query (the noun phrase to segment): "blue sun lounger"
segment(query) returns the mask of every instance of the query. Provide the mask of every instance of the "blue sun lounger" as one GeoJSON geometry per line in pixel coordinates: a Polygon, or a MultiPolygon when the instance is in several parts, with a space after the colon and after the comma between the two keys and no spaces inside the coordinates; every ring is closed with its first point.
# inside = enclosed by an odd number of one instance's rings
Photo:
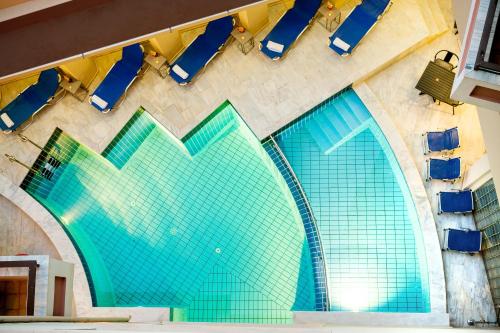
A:
{"type": "Polygon", "coordinates": [[[330,37],[330,48],[340,55],[345,56],[350,55],[354,49],[368,32],[374,27],[377,22],[390,6],[392,1],[388,0],[363,0],[362,3],[355,7],[338,28],[330,37]]]}
{"type": "Polygon", "coordinates": [[[106,76],[90,97],[89,100],[90,104],[103,113],[106,113],[115,108],[116,104],[125,93],[134,80],[136,79],[143,65],[143,50],[141,44],[134,44],[123,48],[122,53],[122,58],[111,67],[106,76]]]}
{"type": "Polygon", "coordinates": [[[472,190],[465,190],[461,191],[439,192],[438,197],[438,214],[445,213],[469,213],[473,211],[474,207],[472,194],[472,190]]]}
{"type": "Polygon", "coordinates": [[[471,254],[480,252],[482,239],[480,231],[465,230],[455,229],[444,229],[444,243],[443,250],[449,250],[462,252],[471,254]]]}
{"type": "Polygon", "coordinates": [[[195,39],[176,60],[169,68],[169,73],[172,78],[181,85],[185,85],[192,81],[195,75],[199,72],[215,57],[225,44],[229,38],[234,25],[234,20],[230,15],[222,18],[209,22],[204,33],[195,38],[195,39]]]}
{"type": "Polygon", "coordinates": [[[461,163],[460,158],[440,159],[431,158],[427,162],[427,180],[437,179],[442,180],[449,181],[453,181],[460,178],[461,170],[461,163]]]}
{"type": "Polygon", "coordinates": [[[423,135],[424,139],[424,154],[427,154],[433,152],[450,151],[460,147],[458,131],[457,127],[442,131],[428,132],[423,135]]]}
{"type": "Polygon", "coordinates": [[[321,0],[296,0],[293,8],[285,12],[273,29],[259,44],[259,48],[265,55],[274,60],[280,59],[309,26],[321,4],[321,0]]]}
{"type": "Polygon", "coordinates": [[[60,79],[58,72],[54,69],[47,69],[49,70],[42,71],[36,83],[28,87],[22,92],[11,102],[0,111],[0,128],[4,133],[9,133],[18,129],[20,125],[32,117],[47,105],[54,97],[57,91],[59,85],[60,79]]]}

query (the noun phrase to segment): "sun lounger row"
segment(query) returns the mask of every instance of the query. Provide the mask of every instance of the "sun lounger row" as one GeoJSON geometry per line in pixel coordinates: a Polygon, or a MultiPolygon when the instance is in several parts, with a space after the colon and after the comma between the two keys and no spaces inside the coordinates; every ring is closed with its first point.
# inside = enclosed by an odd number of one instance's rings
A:
{"type": "MultiPolygon", "coordinates": [[[[450,153],[460,147],[458,128],[455,127],[441,131],[427,132],[423,134],[423,144],[424,154],[437,153],[450,153]]],[[[426,180],[429,181],[434,179],[453,182],[461,177],[462,169],[462,165],[460,157],[447,157],[445,158],[429,158],[426,162],[426,180]]],[[[472,193],[469,189],[462,191],[438,192],[438,214],[445,213],[467,213],[472,212],[473,208],[472,193]]]]}
{"type": "MultiPolygon", "coordinates": [[[[169,74],[177,82],[182,85],[188,84],[217,55],[226,44],[230,36],[235,23],[231,16],[227,16],[208,23],[204,33],[198,36],[169,67],[169,74]]],[[[143,66],[144,50],[139,43],[122,48],[122,58],[113,65],[99,85],[90,96],[89,103],[101,112],[106,113],[115,108],[139,74],[143,66]]],[[[41,72],[38,82],[25,89],[19,96],[0,111],[0,130],[7,133],[14,131],[48,104],[54,97],[59,86],[60,76],[54,68],[41,72]]],[[[322,0],[296,0],[294,6],[284,14],[273,29],[260,43],[260,49],[267,56],[274,60],[282,58],[292,45],[310,25],[316,14],[322,0]]],[[[331,37],[331,48],[341,55],[350,54],[361,39],[373,26],[390,5],[390,0],[363,0],[351,13],[344,22],[331,37]]]]}
{"type": "MultiPolygon", "coordinates": [[[[298,39],[310,25],[316,14],[321,4],[321,0],[296,0],[294,6],[285,13],[267,36],[259,43],[259,48],[265,55],[274,60],[281,59],[283,56],[298,39]]],[[[390,0],[363,0],[360,4],[356,6],[337,29],[330,37],[330,41],[329,45],[332,50],[342,56],[350,55],[360,42],[375,25],[392,4],[390,0]]]]}
{"type": "MultiPolygon", "coordinates": [[[[444,229],[444,240],[442,249],[468,253],[478,253],[481,249],[482,232],[466,229],[449,229],[444,229]]],[[[437,194],[438,202],[438,215],[445,213],[465,214],[470,213],[474,210],[473,192],[469,189],[457,190],[441,191],[437,194]]],[[[455,127],[441,131],[428,132],[423,134],[423,144],[424,154],[439,153],[450,153],[460,147],[458,128],[455,127]]],[[[427,180],[437,179],[447,181],[454,181],[461,176],[461,160],[458,156],[448,158],[430,158],[427,162],[427,180]]]]}
{"type": "MultiPolygon", "coordinates": [[[[204,33],[198,36],[171,65],[169,69],[170,76],[177,82],[182,85],[188,84],[218,53],[226,43],[231,33],[234,23],[234,19],[230,16],[228,16],[209,22],[204,33]]],[[[143,65],[144,52],[142,47],[138,43],[124,48],[122,52],[122,59],[115,63],[106,75],[104,79],[90,97],[90,104],[100,111],[104,113],[108,112],[113,109],[139,74],[143,65]]]]}

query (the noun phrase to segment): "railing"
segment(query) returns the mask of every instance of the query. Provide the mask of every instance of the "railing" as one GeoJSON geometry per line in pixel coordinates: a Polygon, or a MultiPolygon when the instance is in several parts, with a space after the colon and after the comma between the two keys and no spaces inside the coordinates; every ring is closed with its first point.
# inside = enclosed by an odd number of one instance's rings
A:
{"type": "MultiPolygon", "coordinates": [[[[324,258],[324,253],[315,217],[306,195],[297,177],[288,161],[279,147],[272,134],[267,141],[272,147],[273,152],[276,153],[279,160],[276,160],[269,151],[271,157],[287,182],[289,186],[293,196],[299,207],[299,211],[301,214],[311,254],[311,258],[313,262],[313,270],[315,282],[316,304],[316,310],[321,311],[329,311],[329,303],[328,288],[326,270],[326,266],[324,258]],[[284,168],[279,167],[281,163],[284,168]],[[300,209],[302,205],[305,209],[300,209]]],[[[265,147],[266,142],[263,143],[265,147]]]]}

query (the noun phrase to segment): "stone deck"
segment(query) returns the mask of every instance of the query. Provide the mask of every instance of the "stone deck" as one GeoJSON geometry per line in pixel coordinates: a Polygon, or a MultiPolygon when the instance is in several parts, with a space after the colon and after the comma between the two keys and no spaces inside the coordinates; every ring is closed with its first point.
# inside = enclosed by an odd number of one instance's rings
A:
{"type": "MultiPolygon", "coordinates": [[[[458,151],[466,163],[471,164],[485,152],[475,108],[471,106],[460,106],[455,117],[451,115],[451,108],[445,105],[435,105],[427,96],[419,96],[414,87],[427,63],[439,49],[458,50],[458,40],[444,26],[439,15],[429,16],[428,8],[442,11],[448,25],[452,22],[449,0],[432,1],[408,0],[398,0],[376,28],[365,38],[351,58],[340,58],[327,47],[329,33],[316,22],[304,35],[283,61],[274,62],[264,57],[256,48],[247,55],[242,55],[233,42],[189,87],[179,87],[171,78],[161,79],[154,71],[149,71],[132,86],[120,108],[108,114],[101,114],[86,103],[82,103],[67,95],[55,105],[44,110],[23,133],[36,142],[44,145],[55,128],[59,127],[94,150],[101,152],[140,105],[144,106],[153,116],[176,135],[182,137],[228,98],[259,138],[264,138],[330,96],[352,83],[364,83],[371,90],[394,123],[409,151],[414,164],[421,170],[424,162],[420,136],[426,130],[459,126],[463,148],[458,151]]],[[[446,252],[443,257],[447,287],[448,308],[453,325],[463,326],[469,318],[494,320],[494,313],[481,257],[446,252]]],[[[435,182],[425,185],[439,233],[446,226],[465,227],[474,225],[471,217],[436,216],[435,192],[451,185],[435,182]]],[[[9,153],[30,165],[39,153],[33,146],[22,142],[14,135],[0,136],[0,154],[9,153]]],[[[0,193],[2,211],[0,229],[10,228],[12,234],[24,229],[18,221],[23,215],[15,212],[15,206],[4,203],[0,193]]],[[[0,173],[15,184],[20,184],[27,170],[0,157],[0,173]]],[[[257,36],[256,40],[262,38],[272,26],[270,25],[257,36]]],[[[26,232],[26,238],[39,237],[30,232],[26,232]]],[[[46,239],[47,252],[53,250],[46,239]]],[[[24,248],[20,240],[18,249],[24,248]]]]}

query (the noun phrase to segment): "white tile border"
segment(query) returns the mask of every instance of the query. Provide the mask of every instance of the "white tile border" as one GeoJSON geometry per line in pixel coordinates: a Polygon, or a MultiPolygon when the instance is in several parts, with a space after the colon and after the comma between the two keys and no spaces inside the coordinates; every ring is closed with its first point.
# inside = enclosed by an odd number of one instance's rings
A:
{"type": "Polygon", "coordinates": [[[375,95],[364,82],[353,87],[355,91],[369,110],[384,134],[392,149],[398,161],[411,193],[416,208],[425,247],[429,279],[430,299],[431,313],[442,314],[446,314],[447,310],[446,299],[446,289],[441,249],[434,218],[424,185],[409,151],[395,125],[390,117],[385,111],[375,95]]]}
{"type": "Polygon", "coordinates": [[[446,313],[439,313],[435,312],[427,313],[388,313],[366,312],[294,312],[294,323],[297,325],[307,325],[316,324],[337,326],[350,325],[377,327],[449,327],[449,315],[446,313]]]}

